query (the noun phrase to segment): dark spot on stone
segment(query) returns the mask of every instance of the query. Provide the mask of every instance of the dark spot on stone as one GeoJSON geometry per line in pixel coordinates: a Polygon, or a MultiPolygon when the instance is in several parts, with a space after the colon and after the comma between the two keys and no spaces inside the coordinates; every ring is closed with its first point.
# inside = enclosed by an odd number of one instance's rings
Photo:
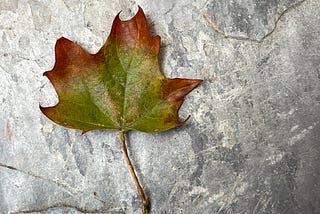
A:
{"type": "MultiPolygon", "coordinates": [[[[190,127],[189,131],[188,129],[189,134],[192,139],[192,148],[195,154],[197,154],[202,151],[207,147],[208,140],[208,136],[200,134],[198,134],[202,132],[201,131],[194,128],[195,127],[190,127]]],[[[201,183],[201,177],[203,173],[203,167],[205,163],[205,160],[203,156],[201,155],[197,155],[196,160],[196,169],[190,176],[190,180],[191,184],[199,186],[201,183]]]]}
{"type": "Polygon", "coordinates": [[[222,132],[221,132],[217,134],[216,139],[217,141],[221,141],[224,137],[224,133],[222,132]]]}
{"type": "Polygon", "coordinates": [[[192,185],[199,186],[201,185],[201,177],[203,173],[203,168],[205,161],[204,162],[204,158],[205,157],[201,156],[197,158],[197,167],[195,171],[190,175],[190,181],[192,185]]]}
{"type": "Polygon", "coordinates": [[[212,123],[214,123],[216,119],[213,113],[214,112],[209,111],[205,113],[205,117],[209,119],[212,123]]]}
{"type": "Polygon", "coordinates": [[[77,167],[81,175],[84,176],[86,175],[88,163],[88,153],[87,153],[89,149],[85,142],[75,142],[72,148],[72,153],[74,157],[77,167]]]}
{"type": "Polygon", "coordinates": [[[242,171],[244,167],[244,162],[245,164],[247,157],[248,159],[248,155],[246,155],[242,154],[242,149],[240,144],[235,144],[231,149],[223,147],[218,147],[215,152],[211,154],[210,158],[211,158],[214,160],[222,161],[227,162],[230,164],[233,169],[237,174],[241,172],[242,171]]]}
{"type": "Polygon", "coordinates": [[[93,26],[91,22],[89,20],[86,25],[86,27],[91,28],[93,26]]]}
{"type": "Polygon", "coordinates": [[[320,79],[320,68],[316,69],[317,73],[317,78],[320,79]]]}
{"type": "Polygon", "coordinates": [[[185,56],[186,55],[186,51],[185,48],[179,47],[178,45],[178,49],[180,49],[180,51],[178,50],[174,50],[172,54],[171,53],[171,58],[175,60],[177,62],[177,66],[180,67],[188,67],[190,66],[188,61],[185,56]]]}
{"type": "Polygon", "coordinates": [[[169,25],[169,32],[174,32],[174,34],[170,35],[176,40],[174,41],[178,41],[173,44],[175,47],[174,46],[173,51],[171,54],[171,58],[174,59],[179,67],[190,67],[190,63],[187,59],[186,57],[187,51],[182,45],[181,36],[179,32],[175,28],[173,23],[172,21],[169,25]]]}
{"type": "Polygon", "coordinates": [[[270,58],[270,55],[268,55],[264,57],[257,63],[257,66],[258,68],[267,63],[270,58]]]}
{"type": "MultiPolygon", "coordinates": [[[[273,169],[271,180],[272,203],[274,207],[277,211],[277,213],[296,213],[300,208],[296,205],[298,204],[295,197],[293,193],[296,188],[295,175],[298,167],[299,161],[297,154],[286,154],[280,162],[276,164],[276,165],[273,169]]],[[[303,213],[302,209],[300,213],[303,213]]]]}

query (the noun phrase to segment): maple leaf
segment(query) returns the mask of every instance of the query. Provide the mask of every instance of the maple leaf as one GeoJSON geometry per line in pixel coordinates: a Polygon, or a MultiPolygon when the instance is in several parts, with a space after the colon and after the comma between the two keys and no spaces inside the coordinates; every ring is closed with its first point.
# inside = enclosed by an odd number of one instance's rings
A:
{"type": "MultiPolygon", "coordinates": [[[[137,14],[129,20],[123,22],[119,17],[120,13],[115,17],[109,37],[101,49],[95,54],[90,54],[73,42],[63,37],[57,41],[55,49],[56,62],[52,70],[44,73],[52,83],[58,95],[59,101],[57,105],[50,107],[40,107],[41,111],[49,118],[56,123],[69,128],[80,129],[83,133],[96,129],[110,129],[119,131],[122,144],[128,165],[132,166],[127,154],[124,133],[129,130],[136,130],[144,132],[161,132],[179,126],[185,122],[179,119],[178,112],[185,96],[199,84],[203,81],[196,79],[167,78],[160,72],[159,61],[160,36],[151,36],[143,10],[139,7],[137,14]]],[[[129,167],[146,210],[147,204],[144,194],[133,169],[129,167]]]]}

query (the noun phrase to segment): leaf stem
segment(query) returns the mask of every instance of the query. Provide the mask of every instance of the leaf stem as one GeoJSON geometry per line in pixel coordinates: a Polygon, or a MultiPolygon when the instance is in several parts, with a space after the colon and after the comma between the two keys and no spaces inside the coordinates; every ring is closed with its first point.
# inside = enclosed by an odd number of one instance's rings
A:
{"type": "Polygon", "coordinates": [[[119,134],[122,146],[123,152],[125,156],[125,159],[129,169],[131,175],[136,186],[137,190],[142,202],[143,206],[143,214],[147,214],[148,212],[148,202],[146,198],[143,190],[136,175],[135,171],[129,157],[125,140],[125,133],[124,131],[120,131],[119,134]]]}

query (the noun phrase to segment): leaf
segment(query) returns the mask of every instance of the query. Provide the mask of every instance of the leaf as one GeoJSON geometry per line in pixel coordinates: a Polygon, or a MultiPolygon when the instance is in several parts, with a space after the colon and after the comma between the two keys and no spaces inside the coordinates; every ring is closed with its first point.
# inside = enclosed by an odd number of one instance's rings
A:
{"type": "Polygon", "coordinates": [[[56,62],[52,70],[43,74],[49,78],[57,92],[60,102],[54,107],[40,107],[43,113],[49,118],[60,125],[70,128],[80,129],[84,132],[95,129],[132,130],[138,130],[144,132],[161,132],[179,126],[184,122],[178,119],[178,111],[186,94],[199,84],[202,80],[180,79],[168,79],[160,72],[158,55],[160,44],[160,37],[150,35],[145,16],[140,7],[138,13],[131,20],[121,21],[118,14],[113,23],[110,35],[105,43],[98,53],[92,55],[88,53],[79,46],[66,38],[61,38],[56,42],[55,52],[56,62]]]}
{"type": "Polygon", "coordinates": [[[137,13],[131,20],[121,21],[118,14],[114,20],[109,37],[101,49],[95,54],[89,54],[78,45],[63,37],[56,42],[55,53],[56,62],[52,70],[44,73],[52,83],[59,97],[59,103],[51,107],[40,107],[41,111],[49,118],[56,123],[69,128],[79,129],[85,132],[96,129],[109,129],[118,130],[127,162],[131,173],[133,177],[144,205],[144,209],[146,214],[147,202],[128,156],[125,142],[124,133],[129,130],[136,130],[144,132],[161,132],[182,125],[184,121],[179,120],[178,111],[183,102],[185,96],[199,84],[203,81],[196,79],[182,79],[178,78],[172,79],[167,78],[160,72],[158,55],[160,46],[160,36],[151,36],[144,13],[140,7],[137,13]]]}

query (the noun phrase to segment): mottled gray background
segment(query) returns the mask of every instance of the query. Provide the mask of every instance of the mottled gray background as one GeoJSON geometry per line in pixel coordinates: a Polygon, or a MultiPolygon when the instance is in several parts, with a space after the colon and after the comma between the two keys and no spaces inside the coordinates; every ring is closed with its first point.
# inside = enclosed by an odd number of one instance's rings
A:
{"type": "Polygon", "coordinates": [[[92,131],[80,137],[80,131],[67,129],[54,124],[41,114],[38,105],[55,105],[57,99],[54,89],[42,73],[54,66],[54,46],[57,39],[62,36],[72,39],[93,54],[99,49],[108,35],[114,16],[123,9],[122,18],[127,18],[134,14],[138,4],[145,10],[152,33],[162,36],[161,61],[162,72],[169,77],[201,78],[205,82],[188,96],[180,112],[182,119],[191,114],[190,120],[182,127],[161,134],[129,133],[129,151],[142,184],[152,204],[151,214],[265,214],[320,214],[320,17],[320,0],[194,0],[173,1],[165,0],[116,1],[104,0],[0,0],[0,213],[42,213],[46,214],[93,213],[141,213],[141,204],[123,158],[117,134],[111,131],[92,131]]]}

